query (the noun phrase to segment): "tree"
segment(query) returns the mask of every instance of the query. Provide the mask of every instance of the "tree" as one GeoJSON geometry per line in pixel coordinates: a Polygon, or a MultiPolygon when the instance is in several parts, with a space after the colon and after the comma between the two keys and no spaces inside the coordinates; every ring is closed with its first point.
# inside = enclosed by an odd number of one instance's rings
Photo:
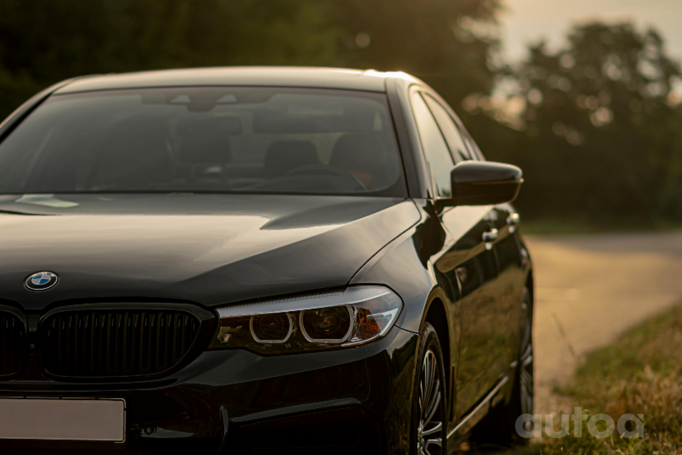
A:
{"type": "Polygon", "coordinates": [[[517,162],[523,163],[530,192],[537,197],[526,200],[528,206],[536,211],[554,207],[593,217],[614,217],[651,220],[672,215],[682,217],[682,172],[680,164],[682,150],[680,109],[671,102],[673,81],[681,75],[679,65],[666,55],[664,43],[660,35],[652,29],[640,32],[630,23],[608,24],[593,22],[574,27],[568,37],[568,46],[552,53],[543,42],[531,47],[529,56],[516,73],[519,90],[525,101],[521,116],[526,135],[525,150],[520,152],[517,162]]]}
{"type": "Polygon", "coordinates": [[[54,0],[42,2],[27,0],[7,0],[0,3],[0,90],[4,95],[0,102],[0,115],[8,112],[33,93],[56,81],[84,74],[198,66],[239,65],[307,65],[370,68],[393,71],[404,70],[420,76],[438,90],[457,108],[463,98],[472,92],[487,92],[493,85],[493,62],[498,46],[496,15],[500,0],[232,0],[54,0]]]}
{"type": "Polygon", "coordinates": [[[54,0],[42,2],[27,0],[7,0],[0,3],[0,93],[0,117],[6,115],[27,98],[46,86],[63,79],[88,74],[202,66],[239,65],[344,65],[343,54],[338,51],[341,33],[331,22],[327,7],[320,2],[291,0],[200,0],[87,0],[54,0]]]}
{"type": "Polygon", "coordinates": [[[497,16],[500,6],[500,0],[333,0],[336,9],[335,22],[344,32],[344,40],[350,64],[356,67],[390,71],[405,71],[423,79],[446,98],[458,110],[461,102],[471,92],[488,92],[493,84],[496,57],[499,46],[497,16]]]}

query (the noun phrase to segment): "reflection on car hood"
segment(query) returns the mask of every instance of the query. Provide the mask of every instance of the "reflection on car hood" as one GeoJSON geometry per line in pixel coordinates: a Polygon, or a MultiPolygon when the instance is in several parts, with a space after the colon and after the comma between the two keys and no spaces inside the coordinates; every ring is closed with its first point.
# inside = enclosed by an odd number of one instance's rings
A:
{"type": "Polygon", "coordinates": [[[0,197],[0,299],[13,301],[30,310],[40,310],[55,302],[112,298],[185,300],[214,305],[283,294],[345,285],[359,268],[380,249],[419,220],[419,212],[412,202],[385,198],[265,195],[120,195],[33,195],[0,197]],[[61,280],[57,286],[46,292],[31,292],[23,286],[28,275],[41,271],[55,272],[61,280]]]}

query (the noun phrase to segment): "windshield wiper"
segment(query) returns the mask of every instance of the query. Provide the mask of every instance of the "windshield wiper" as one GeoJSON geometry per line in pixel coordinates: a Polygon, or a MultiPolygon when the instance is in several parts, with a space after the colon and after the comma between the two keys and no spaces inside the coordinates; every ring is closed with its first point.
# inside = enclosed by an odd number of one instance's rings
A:
{"type": "Polygon", "coordinates": [[[36,213],[29,213],[18,211],[0,209],[0,214],[16,215],[31,216],[54,216],[54,214],[36,213]]]}

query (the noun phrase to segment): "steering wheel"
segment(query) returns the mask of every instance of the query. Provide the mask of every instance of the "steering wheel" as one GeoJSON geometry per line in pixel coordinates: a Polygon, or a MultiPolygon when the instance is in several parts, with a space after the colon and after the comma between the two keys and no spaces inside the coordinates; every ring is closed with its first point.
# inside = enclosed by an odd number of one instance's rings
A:
{"type": "Polygon", "coordinates": [[[350,173],[343,169],[334,166],[321,164],[310,164],[308,165],[302,166],[292,170],[284,175],[285,177],[294,176],[318,176],[322,174],[337,176],[349,181],[352,179],[353,184],[358,186],[363,190],[367,190],[367,187],[363,183],[350,173]]]}

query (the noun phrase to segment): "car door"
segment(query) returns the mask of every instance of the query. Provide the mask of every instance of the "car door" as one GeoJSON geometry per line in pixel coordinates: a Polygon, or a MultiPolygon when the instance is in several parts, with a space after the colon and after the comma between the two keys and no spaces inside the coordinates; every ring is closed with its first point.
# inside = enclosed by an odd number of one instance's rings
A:
{"type": "MultiPolygon", "coordinates": [[[[459,258],[455,271],[460,282],[462,311],[463,337],[457,375],[457,389],[458,393],[455,414],[461,417],[486,396],[508,370],[512,361],[509,338],[515,334],[516,325],[507,325],[511,316],[508,299],[500,286],[499,264],[495,245],[500,235],[497,223],[499,216],[498,207],[485,206],[481,207],[456,207],[444,213],[442,219],[446,229],[457,239],[452,252],[459,258]],[[461,255],[463,251],[467,251],[466,256],[461,255]]],[[[438,125],[455,162],[479,159],[480,155],[473,148],[468,135],[452,112],[435,96],[425,93],[424,98],[438,125]]]]}
{"type": "MultiPolygon", "coordinates": [[[[492,225],[499,232],[493,248],[498,270],[497,285],[499,289],[497,318],[500,327],[505,329],[499,332],[500,343],[507,346],[506,353],[501,353],[500,364],[507,366],[518,359],[518,347],[521,328],[522,308],[523,291],[525,284],[523,249],[518,231],[521,217],[510,203],[497,204],[489,214],[492,225]]],[[[472,156],[476,159],[483,159],[483,155],[477,144],[460,123],[463,139],[472,156]]]]}
{"type": "MultiPolygon", "coordinates": [[[[494,325],[490,319],[494,318],[495,296],[489,285],[495,279],[497,272],[494,254],[485,240],[493,231],[489,217],[490,207],[454,207],[445,209],[436,215],[448,236],[442,251],[435,256],[434,263],[437,279],[445,281],[443,287],[455,288],[457,292],[451,313],[454,325],[452,332],[458,335],[451,341],[453,384],[451,414],[451,420],[456,420],[479,401],[493,384],[491,369],[497,356],[490,346],[495,340],[494,325]]],[[[428,95],[418,90],[411,92],[411,101],[425,156],[433,182],[435,197],[447,197],[450,193],[450,172],[456,163],[470,157],[464,146],[452,153],[445,140],[444,134],[428,106],[428,95]]]]}

